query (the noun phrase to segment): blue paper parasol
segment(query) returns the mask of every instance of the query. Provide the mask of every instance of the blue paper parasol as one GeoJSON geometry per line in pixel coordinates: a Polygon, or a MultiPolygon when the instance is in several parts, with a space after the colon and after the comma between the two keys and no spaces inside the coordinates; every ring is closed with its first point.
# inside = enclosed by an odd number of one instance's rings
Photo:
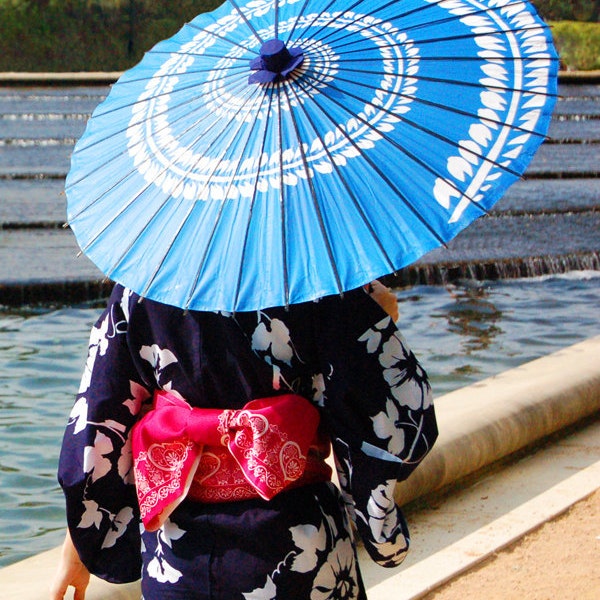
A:
{"type": "Polygon", "coordinates": [[[546,133],[556,95],[557,57],[547,28],[527,1],[517,0],[405,0],[401,1],[303,0],[255,0],[243,2],[228,1],[212,13],[200,15],[171,38],[156,45],[138,65],[125,73],[94,113],[74,151],[67,181],[68,221],[83,251],[112,279],[151,299],[189,309],[242,311],[296,303],[352,289],[405,266],[451,239],[470,223],[487,212],[513,182],[522,175],[546,133]]]}

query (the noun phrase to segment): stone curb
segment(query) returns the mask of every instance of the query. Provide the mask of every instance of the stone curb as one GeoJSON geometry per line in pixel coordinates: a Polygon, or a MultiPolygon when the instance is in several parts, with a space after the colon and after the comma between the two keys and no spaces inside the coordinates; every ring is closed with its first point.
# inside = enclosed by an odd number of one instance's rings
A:
{"type": "Polygon", "coordinates": [[[439,490],[501,459],[577,422],[586,417],[600,411],[600,335],[445,395],[435,402],[440,421],[440,435],[432,452],[406,481],[397,486],[396,497],[398,504],[404,505],[417,498],[439,490]]]}
{"type": "MultiPolygon", "coordinates": [[[[407,481],[398,486],[397,499],[402,504],[449,485],[482,468],[600,411],[600,368],[597,358],[600,354],[600,335],[439,398],[435,403],[441,432],[439,440],[431,454],[407,481]]],[[[47,589],[59,556],[59,549],[53,549],[0,570],[0,598],[18,597],[22,600],[41,600],[47,598],[47,589]]],[[[116,587],[94,578],[86,600],[130,599],[139,598],[139,584],[116,587]]],[[[527,521],[521,528],[521,535],[569,507],[577,498],[564,496],[550,511],[528,511],[526,506],[520,510],[520,516],[527,521]]],[[[369,585],[379,600],[397,598],[398,578],[404,573],[401,569],[391,574],[381,575],[381,580],[369,585]]],[[[422,582],[421,589],[414,592],[415,598],[432,586],[430,580],[422,582]]],[[[445,574],[445,581],[460,572],[458,565],[454,571],[445,574]]],[[[502,469],[493,476],[502,477],[502,469]]]]}
{"type": "Polygon", "coordinates": [[[71,85],[75,84],[80,85],[109,85],[113,83],[121,76],[122,72],[67,72],[55,73],[41,72],[37,73],[33,72],[0,72],[0,85],[71,85]]]}

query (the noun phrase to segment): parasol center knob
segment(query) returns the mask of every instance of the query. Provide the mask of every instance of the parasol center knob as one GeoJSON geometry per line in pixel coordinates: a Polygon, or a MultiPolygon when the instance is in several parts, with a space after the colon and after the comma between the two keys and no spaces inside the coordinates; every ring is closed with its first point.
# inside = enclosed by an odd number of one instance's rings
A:
{"type": "Polygon", "coordinates": [[[302,64],[304,57],[303,51],[299,48],[294,48],[288,49],[283,41],[276,39],[271,39],[262,44],[259,57],[251,61],[250,68],[256,72],[249,77],[249,83],[267,83],[272,82],[279,78],[285,78],[295,69],[302,64]]]}
{"type": "Polygon", "coordinates": [[[288,65],[291,61],[292,57],[284,42],[278,39],[272,39],[264,42],[260,50],[260,54],[265,69],[278,74],[285,70],[288,65]]]}

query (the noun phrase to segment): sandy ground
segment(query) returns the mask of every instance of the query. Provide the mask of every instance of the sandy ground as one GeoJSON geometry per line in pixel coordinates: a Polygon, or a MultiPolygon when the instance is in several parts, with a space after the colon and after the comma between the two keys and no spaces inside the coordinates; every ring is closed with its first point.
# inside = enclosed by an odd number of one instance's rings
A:
{"type": "Polygon", "coordinates": [[[483,564],[426,596],[427,600],[600,600],[600,489],[592,495],[576,504],[564,514],[545,524],[515,544],[498,553],[483,564]]]}

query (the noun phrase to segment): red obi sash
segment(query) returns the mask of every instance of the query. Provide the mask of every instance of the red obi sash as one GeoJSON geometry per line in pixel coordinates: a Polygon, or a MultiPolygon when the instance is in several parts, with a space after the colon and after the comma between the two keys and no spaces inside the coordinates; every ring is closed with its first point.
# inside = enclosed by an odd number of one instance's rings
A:
{"type": "Polygon", "coordinates": [[[331,468],[323,461],[328,452],[328,443],[317,435],[320,417],[317,409],[305,398],[291,394],[250,401],[240,410],[202,409],[191,407],[187,402],[170,392],[160,391],[155,393],[155,408],[145,415],[132,429],[132,446],[137,494],[143,523],[148,531],[158,529],[181,501],[187,496],[194,500],[205,502],[227,502],[259,497],[269,500],[286,488],[331,479],[331,468]]]}

